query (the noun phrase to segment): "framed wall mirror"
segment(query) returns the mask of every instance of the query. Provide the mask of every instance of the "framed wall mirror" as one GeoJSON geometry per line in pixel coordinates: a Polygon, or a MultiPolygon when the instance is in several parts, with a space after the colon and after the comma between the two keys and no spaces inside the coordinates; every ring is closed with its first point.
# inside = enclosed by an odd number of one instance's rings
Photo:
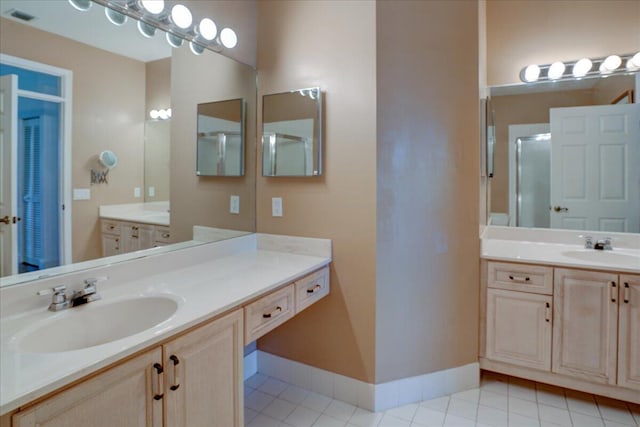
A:
{"type": "Polygon", "coordinates": [[[243,99],[221,101],[198,104],[197,111],[197,164],[196,175],[201,176],[244,176],[244,152],[245,148],[244,137],[245,111],[243,99]]]}
{"type": "Polygon", "coordinates": [[[319,87],[314,87],[282,93],[263,95],[262,146],[262,175],[269,177],[280,176],[301,177],[318,176],[322,174],[322,93],[319,87]]]}

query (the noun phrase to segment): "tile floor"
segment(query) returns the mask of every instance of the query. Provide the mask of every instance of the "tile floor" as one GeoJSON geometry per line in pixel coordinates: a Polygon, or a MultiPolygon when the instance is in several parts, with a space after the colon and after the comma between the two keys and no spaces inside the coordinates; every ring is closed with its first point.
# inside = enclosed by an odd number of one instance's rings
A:
{"type": "Polygon", "coordinates": [[[640,426],[640,406],[493,373],[483,372],[480,388],[462,392],[436,399],[408,405],[378,413],[373,413],[343,402],[299,388],[261,374],[257,374],[245,381],[245,426],[250,427],[421,427],[427,426],[520,427],[538,426],[543,427],[566,426],[585,427],[600,426],[605,427],[640,426]]]}

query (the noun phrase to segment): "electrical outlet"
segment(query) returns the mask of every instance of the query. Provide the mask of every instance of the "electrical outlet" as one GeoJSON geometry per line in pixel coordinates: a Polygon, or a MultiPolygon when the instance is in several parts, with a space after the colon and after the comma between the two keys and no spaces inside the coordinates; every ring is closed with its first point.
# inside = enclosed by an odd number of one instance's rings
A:
{"type": "Polygon", "coordinates": [[[150,186],[149,188],[148,186],[148,196],[151,197],[155,197],[155,188],[154,186],[150,186]]]}
{"type": "Polygon", "coordinates": [[[276,197],[272,198],[272,216],[275,217],[282,217],[283,215],[283,202],[281,197],[276,197]]]}
{"type": "Polygon", "coordinates": [[[240,210],[240,197],[236,195],[231,195],[230,198],[230,213],[233,214],[239,214],[240,210]]]}
{"type": "Polygon", "coordinates": [[[136,198],[140,198],[141,196],[141,188],[139,187],[135,187],[134,190],[134,197],[136,198]]]}

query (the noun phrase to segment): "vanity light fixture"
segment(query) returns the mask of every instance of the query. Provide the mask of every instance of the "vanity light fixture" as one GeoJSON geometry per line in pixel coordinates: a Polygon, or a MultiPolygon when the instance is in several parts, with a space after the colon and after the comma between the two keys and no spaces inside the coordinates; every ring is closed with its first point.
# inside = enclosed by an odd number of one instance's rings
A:
{"type": "Polygon", "coordinates": [[[149,113],[150,118],[153,120],[166,120],[170,119],[172,115],[171,108],[166,108],[168,109],[152,109],[149,113]]]}
{"type": "Polygon", "coordinates": [[[79,10],[87,10],[91,3],[96,3],[112,11],[105,11],[110,21],[117,25],[128,17],[138,21],[137,26],[140,33],[145,37],[149,38],[153,37],[158,29],[165,32],[168,43],[175,48],[181,47],[185,41],[189,42],[190,50],[198,56],[208,50],[218,53],[222,52],[224,48],[231,49],[237,46],[238,42],[237,34],[230,28],[225,28],[219,32],[216,24],[212,19],[204,17],[195,25],[191,11],[185,6],[181,4],[176,4],[168,11],[164,0],[67,0],[79,10]]]}
{"type": "Polygon", "coordinates": [[[108,20],[113,24],[117,26],[121,26],[125,24],[127,21],[127,16],[123,14],[108,8],[105,8],[105,14],[108,20]]]}
{"type": "Polygon", "coordinates": [[[637,72],[640,68],[640,52],[635,54],[613,55],[597,58],[583,58],[576,61],[562,62],[558,61],[551,64],[540,65],[536,64],[532,64],[524,68],[520,72],[520,80],[526,83],[531,83],[541,81],[551,81],[577,79],[593,77],[606,77],[613,74],[621,74],[637,72]],[[626,62],[625,68],[621,65],[626,62]]]}

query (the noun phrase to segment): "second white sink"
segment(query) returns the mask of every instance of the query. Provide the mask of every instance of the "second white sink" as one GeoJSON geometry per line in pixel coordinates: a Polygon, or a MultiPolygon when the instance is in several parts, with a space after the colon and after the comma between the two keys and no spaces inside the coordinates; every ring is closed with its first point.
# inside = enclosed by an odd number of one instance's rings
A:
{"type": "Polygon", "coordinates": [[[58,313],[51,319],[43,320],[21,331],[14,337],[19,351],[27,352],[48,353],[71,351],[100,345],[130,336],[151,328],[170,318],[178,310],[178,302],[170,297],[158,296],[149,296],[121,300],[108,303],[100,301],[69,309],[58,313]]]}
{"type": "Polygon", "coordinates": [[[562,252],[562,255],[572,258],[587,261],[612,263],[613,264],[629,264],[640,267],[640,257],[632,254],[621,253],[614,250],[612,251],[586,250],[576,250],[572,251],[566,251],[562,252]]]}

